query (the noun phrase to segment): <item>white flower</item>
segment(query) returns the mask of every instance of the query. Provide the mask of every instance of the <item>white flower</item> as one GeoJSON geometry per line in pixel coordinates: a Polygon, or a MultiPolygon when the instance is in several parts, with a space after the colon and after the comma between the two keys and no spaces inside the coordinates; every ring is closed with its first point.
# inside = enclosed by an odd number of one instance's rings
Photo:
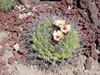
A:
{"type": "Polygon", "coordinates": [[[65,33],[69,32],[67,30],[67,25],[64,25],[63,28],[62,26],[60,30],[65,33]]]}
{"type": "Polygon", "coordinates": [[[54,31],[53,34],[53,39],[56,41],[61,41],[59,40],[63,37],[63,33],[60,31],[54,31]]]}
{"type": "Polygon", "coordinates": [[[54,20],[54,25],[55,25],[60,28],[65,24],[65,20],[56,20],[55,22],[54,20]]]}
{"type": "Polygon", "coordinates": [[[71,31],[71,25],[65,25],[59,29],[64,33],[68,33],[67,32],[71,31]]]}

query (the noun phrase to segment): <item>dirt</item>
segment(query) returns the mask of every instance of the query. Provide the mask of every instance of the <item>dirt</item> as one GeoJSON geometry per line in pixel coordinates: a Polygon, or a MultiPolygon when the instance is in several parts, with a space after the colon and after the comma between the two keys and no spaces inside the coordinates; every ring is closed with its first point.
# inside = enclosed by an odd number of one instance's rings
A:
{"type": "Polygon", "coordinates": [[[24,2],[21,3],[25,5],[21,5],[20,2],[17,2],[17,4],[12,11],[8,13],[4,13],[0,12],[0,75],[100,75],[100,34],[100,1],[98,0],[63,0],[60,2],[43,2],[36,4],[31,4],[30,7],[26,8],[25,4],[28,4],[24,2]],[[26,53],[26,48],[24,44],[24,38],[20,36],[23,35],[25,35],[24,32],[27,31],[28,27],[33,24],[34,24],[34,20],[41,14],[46,14],[48,13],[52,14],[50,15],[56,14],[60,16],[65,16],[67,21],[79,28],[80,34],[81,36],[82,34],[82,43],[81,41],[82,46],[79,53],[68,62],[63,66],[59,68],[54,72],[53,71],[49,69],[45,69],[43,70],[34,65],[25,64],[24,61],[25,59],[28,60],[29,58],[26,53]],[[15,43],[19,45],[19,48],[17,52],[14,48],[15,43]],[[23,60],[24,62],[23,62],[19,60],[23,60]]]}
{"type": "Polygon", "coordinates": [[[1,42],[4,38],[8,38],[8,34],[5,32],[0,32],[0,40],[1,42]]]}
{"type": "MultiPolygon", "coordinates": [[[[90,56],[91,63],[92,61],[91,65],[91,69],[89,70],[85,70],[84,64],[85,64],[87,57],[81,54],[78,55],[80,56],[73,59],[74,61],[75,59],[75,62],[71,64],[67,63],[66,66],[65,66],[60,69],[57,69],[59,70],[55,73],[49,70],[45,71],[45,70],[38,69],[35,65],[26,65],[21,62],[16,61],[11,65],[7,63],[6,64],[7,68],[8,67],[10,68],[6,71],[8,71],[14,75],[99,75],[100,73],[100,68],[99,63],[92,58],[90,56]]],[[[11,51],[6,51],[3,57],[2,56],[2,60],[6,60],[4,61],[8,62],[8,58],[11,57],[13,57],[13,55],[11,51]]]]}

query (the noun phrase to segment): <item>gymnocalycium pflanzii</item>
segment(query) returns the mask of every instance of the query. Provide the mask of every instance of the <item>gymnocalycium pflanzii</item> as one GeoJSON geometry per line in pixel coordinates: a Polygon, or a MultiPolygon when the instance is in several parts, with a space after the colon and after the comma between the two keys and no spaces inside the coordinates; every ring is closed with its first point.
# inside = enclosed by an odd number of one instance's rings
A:
{"type": "Polygon", "coordinates": [[[65,24],[65,20],[55,20],[51,18],[47,19],[43,19],[33,26],[32,32],[33,30],[32,37],[32,41],[31,39],[32,44],[32,48],[35,52],[36,56],[42,59],[49,61],[51,63],[55,61],[55,62],[59,61],[57,62],[61,62],[62,60],[70,58],[76,50],[76,49],[79,45],[79,39],[77,30],[76,30],[73,28],[72,28],[71,24],[65,24]]]}

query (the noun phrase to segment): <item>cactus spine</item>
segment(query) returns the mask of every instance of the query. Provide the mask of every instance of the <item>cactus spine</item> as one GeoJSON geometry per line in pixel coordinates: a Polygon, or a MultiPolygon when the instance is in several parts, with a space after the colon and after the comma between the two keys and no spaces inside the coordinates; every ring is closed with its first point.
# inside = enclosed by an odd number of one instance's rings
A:
{"type": "Polygon", "coordinates": [[[6,12],[10,11],[15,4],[15,0],[0,0],[0,11],[5,12],[6,12]]]}

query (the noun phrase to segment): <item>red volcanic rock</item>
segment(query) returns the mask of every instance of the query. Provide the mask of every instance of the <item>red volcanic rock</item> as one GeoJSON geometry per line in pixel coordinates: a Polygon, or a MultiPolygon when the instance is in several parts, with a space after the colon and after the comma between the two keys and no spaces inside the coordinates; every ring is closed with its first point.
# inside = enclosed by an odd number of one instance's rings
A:
{"type": "Polygon", "coordinates": [[[6,45],[1,41],[0,40],[0,45],[2,46],[6,45]]]}
{"type": "Polygon", "coordinates": [[[5,71],[9,69],[9,67],[5,65],[3,65],[2,68],[3,71],[5,71]]]}
{"type": "Polygon", "coordinates": [[[13,11],[13,13],[12,14],[14,18],[18,17],[18,12],[17,11],[13,11]]]}
{"type": "Polygon", "coordinates": [[[83,51],[85,55],[89,57],[90,55],[89,51],[86,50],[86,48],[82,48],[82,52],[83,51]]]}
{"type": "Polygon", "coordinates": [[[0,56],[3,56],[4,52],[0,51],[0,56]]]}
{"type": "Polygon", "coordinates": [[[91,44],[91,49],[95,49],[96,48],[96,44],[94,43],[91,44]]]}
{"type": "MultiPolygon", "coordinates": [[[[4,53],[6,49],[6,46],[5,45],[1,47],[3,47],[4,48],[0,49],[0,57],[3,56],[4,53]]],[[[0,59],[0,61],[1,61],[1,60],[0,59]]]]}
{"type": "Polygon", "coordinates": [[[15,51],[13,51],[14,58],[16,61],[20,58],[19,54],[15,51]]]}
{"type": "Polygon", "coordinates": [[[22,24],[22,28],[25,30],[29,29],[27,28],[29,27],[25,24],[22,24]]]}
{"type": "Polygon", "coordinates": [[[9,64],[13,64],[14,62],[14,58],[13,57],[9,57],[8,60],[8,61],[9,64]]]}
{"type": "Polygon", "coordinates": [[[14,31],[15,28],[14,25],[13,26],[12,24],[8,26],[8,30],[10,31],[14,31]]]}
{"type": "Polygon", "coordinates": [[[16,16],[15,21],[15,25],[19,25],[22,24],[22,20],[17,17],[19,16],[16,16]]]}
{"type": "Polygon", "coordinates": [[[2,59],[1,55],[0,57],[0,61],[2,59]]]}
{"type": "Polygon", "coordinates": [[[71,14],[70,10],[66,9],[65,12],[66,14],[70,15],[71,14]]]}
{"type": "Polygon", "coordinates": [[[17,36],[12,39],[17,43],[20,42],[21,38],[17,36]]]}
{"type": "Polygon", "coordinates": [[[84,65],[86,70],[90,70],[91,68],[91,64],[92,62],[90,58],[88,58],[87,57],[86,62],[84,65]]]}
{"type": "Polygon", "coordinates": [[[36,5],[40,3],[40,0],[33,0],[33,3],[36,5]]]}
{"type": "Polygon", "coordinates": [[[28,15],[28,19],[27,17],[26,23],[30,23],[32,21],[33,17],[31,14],[29,17],[28,15]]]}
{"type": "Polygon", "coordinates": [[[0,13],[0,20],[4,20],[5,17],[5,13],[1,12],[0,13]]]}
{"type": "Polygon", "coordinates": [[[8,39],[8,38],[4,38],[2,42],[3,42],[5,46],[6,42],[7,44],[9,40],[8,39]]]}
{"type": "Polygon", "coordinates": [[[6,61],[5,60],[1,60],[0,63],[2,65],[6,65],[6,61]]]}
{"type": "Polygon", "coordinates": [[[11,46],[12,47],[15,43],[15,41],[9,41],[9,46],[11,46]]]}
{"type": "Polygon", "coordinates": [[[10,47],[6,48],[10,51],[14,50],[10,47]]]}
{"type": "Polygon", "coordinates": [[[27,9],[25,9],[24,12],[27,13],[30,11],[27,9]]]}
{"type": "Polygon", "coordinates": [[[0,63],[0,73],[2,69],[2,65],[0,63]]]}
{"type": "Polygon", "coordinates": [[[61,3],[66,6],[66,0],[61,0],[61,3]]]}
{"type": "MultiPolygon", "coordinates": [[[[85,19],[81,18],[79,18],[80,23],[83,22],[81,23],[86,23],[85,19]]],[[[84,25],[87,26],[88,26],[88,24],[84,25]]],[[[86,27],[86,28],[87,28],[88,27],[86,27]]]]}
{"type": "Polygon", "coordinates": [[[7,71],[4,71],[3,75],[13,75],[7,71]]]}
{"type": "Polygon", "coordinates": [[[98,28],[100,28],[100,24],[99,23],[98,28]]]}
{"type": "Polygon", "coordinates": [[[82,0],[77,3],[81,2],[80,3],[80,7],[82,8],[86,8],[88,6],[86,5],[87,1],[86,0],[82,0]]]}
{"type": "Polygon", "coordinates": [[[71,5],[73,4],[73,0],[66,0],[66,4],[67,3],[71,5]]]}
{"type": "Polygon", "coordinates": [[[79,11],[76,9],[72,10],[71,11],[72,16],[73,15],[77,13],[79,11]]]}
{"type": "Polygon", "coordinates": [[[3,30],[5,27],[5,25],[0,25],[0,31],[4,31],[3,30]]]}
{"type": "Polygon", "coordinates": [[[98,41],[100,44],[100,38],[99,36],[98,41]]]}
{"type": "Polygon", "coordinates": [[[12,38],[13,38],[17,37],[17,33],[15,32],[12,33],[12,38]]]}
{"type": "Polygon", "coordinates": [[[98,54],[95,50],[91,50],[90,52],[90,56],[94,58],[96,61],[98,58],[98,54]]]}
{"type": "Polygon", "coordinates": [[[18,33],[22,33],[20,28],[16,28],[15,31],[18,33]]]}
{"type": "Polygon", "coordinates": [[[11,20],[7,20],[7,24],[10,24],[8,25],[13,24],[14,26],[14,18],[9,19],[11,20]]]}
{"type": "Polygon", "coordinates": [[[2,73],[0,71],[0,75],[2,75],[2,73]]]}
{"type": "MultiPolygon", "coordinates": [[[[6,13],[7,20],[8,19],[10,19],[15,17],[17,12],[15,11],[10,12],[6,13]]],[[[18,15],[18,14],[17,13],[17,15],[18,15]]]]}

